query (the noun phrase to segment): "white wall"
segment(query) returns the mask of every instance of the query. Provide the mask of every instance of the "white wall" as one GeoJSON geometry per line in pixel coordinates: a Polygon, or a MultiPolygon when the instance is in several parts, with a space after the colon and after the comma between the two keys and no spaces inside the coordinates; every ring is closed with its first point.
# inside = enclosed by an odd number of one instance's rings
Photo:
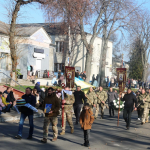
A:
{"type": "MultiPolygon", "coordinates": [[[[80,67],[81,69],[81,71],[85,71],[86,53],[86,49],[82,41],[81,42],[81,37],[79,34],[76,39],[76,43],[74,43],[74,49],[72,53],[72,66],[76,67],[80,67]]],[[[94,42],[93,47],[93,52],[91,66],[91,73],[90,80],[92,79],[93,73],[96,77],[98,73],[99,74],[99,64],[101,53],[101,49],[102,39],[98,37],[97,37],[94,42]]],[[[106,67],[105,76],[109,76],[111,79],[112,74],[111,70],[112,66],[112,42],[108,42],[108,49],[107,53],[106,62],[108,62],[108,66],[107,64],[106,67]]],[[[66,36],[61,36],[57,35],[55,36],[51,36],[52,40],[54,45],[56,41],[65,41],[67,39],[66,36]]],[[[55,51],[54,55],[57,56],[54,58],[54,62],[56,62],[61,63],[63,58],[63,57],[62,53],[56,53],[55,51]]],[[[88,35],[87,38],[88,42],[90,41],[91,35],[88,35]]],[[[66,63],[67,66],[67,60],[64,60],[66,63]]]]}
{"type": "MultiPolygon", "coordinates": [[[[92,64],[91,69],[91,74],[90,79],[92,79],[93,73],[96,77],[98,73],[99,75],[99,67],[100,63],[99,63],[101,55],[101,51],[102,45],[101,46],[102,42],[102,39],[98,37],[97,37],[94,42],[93,47],[94,45],[93,49],[94,47],[93,52],[92,61],[91,66],[92,64]]],[[[107,66],[106,64],[105,72],[105,76],[109,76],[111,79],[112,74],[111,69],[112,71],[111,67],[112,69],[112,48],[113,44],[112,42],[108,42],[108,48],[106,56],[106,61],[108,64],[107,66]]],[[[88,40],[90,40],[91,35],[89,35],[88,40]]]]}

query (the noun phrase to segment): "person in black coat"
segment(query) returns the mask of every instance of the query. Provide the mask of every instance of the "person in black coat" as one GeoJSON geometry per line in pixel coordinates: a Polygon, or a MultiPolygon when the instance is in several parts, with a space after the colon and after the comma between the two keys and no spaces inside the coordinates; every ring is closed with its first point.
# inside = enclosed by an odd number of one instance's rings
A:
{"type": "MultiPolygon", "coordinates": [[[[124,96],[121,100],[125,102],[124,104],[123,117],[126,123],[126,127],[128,131],[130,127],[131,117],[131,116],[133,109],[135,103],[135,107],[134,110],[137,110],[137,101],[136,97],[133,93],[130,88],[128,88],[127,92],[128,93],[124,95],[124,96]]],[[[118,96],[121,98],[121,95],[118,96]]]]}
{"type": "MultiPolygon", "coordinates": [[[[21,113],[19,125],[18,135],[14,137],[17,139],[21,139],[22,137],[22,133],[24,121],[27,116],[28,116],[30,127],[29,134],[27,139],[32,139],[33,131],[34,127],[33,120],[33,110],[30,109],[30,108],[23,106],[22,105],[20,109],[19,109],[21,113]]],[[[31,88],[27,87],[29,88],[26,88],[26,94],[22,96],[22,99],[25,99],[26,103],[28,103],[35,107],[36,103],[36,97],[31,94],[32,92],[31,88]]]]}
{"type": "Polygon", "coordinates": [[[60,79],[61,75],[61,70],[59,70],[58,73],[58,79],[60,79]]]}
{"type": "Polygon", "coordinates": [[[3,94],[6,93],[7,95],[6,102],[11,102],[10,95],[11,87],[7,87],[7,90],[4,91],[3,94]]]}
{"type": "Polygon", "coordinates": [[[74,109],[74,111],[76,119],[76,124],[78,124],[80,115],[81,108],[83,107],[83,99],[85,103],[86,98],[84,92],[81,91],[81,87],[79,86],[78,85],[77,89],[78,90],[73,93],[75,98],[75,101],[73,105],[74,109]]]}
{"type": "Polygon", "coordinates": [[[42,90],[41,91],[39,83],[36,83],[34,89],[37,89],[37,91],[39,94],[42,90]]]}
{"type": "Polygon", "coordinates": [[[75,77],[79,78],[79,74],[78,69],[75,73],[75,77]]]}

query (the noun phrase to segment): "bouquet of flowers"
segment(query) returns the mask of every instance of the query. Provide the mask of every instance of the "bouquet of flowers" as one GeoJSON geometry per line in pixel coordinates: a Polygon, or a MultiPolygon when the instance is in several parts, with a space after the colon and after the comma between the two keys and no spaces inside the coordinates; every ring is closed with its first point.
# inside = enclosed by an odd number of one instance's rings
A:
{"type": "MultiPolygon", "coordinates": [[[[119,97],[118,100],[113,100],[114,108],[114,110],[118,110],[119,108],[119,97]]],[[[120,110],[121,112],[124,108],[124,102],[122,101],[120,101],[120,110]]]]}

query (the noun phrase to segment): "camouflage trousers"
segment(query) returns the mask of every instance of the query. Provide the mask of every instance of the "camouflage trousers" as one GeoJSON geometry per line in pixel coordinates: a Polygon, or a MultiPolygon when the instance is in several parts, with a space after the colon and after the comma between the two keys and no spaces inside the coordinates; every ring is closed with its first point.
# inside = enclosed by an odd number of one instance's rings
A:
{"type": "Polygon", "coordinates": [[[104,113],[104,104],[102,103],[98,104],[97,103],[95,116],[97,118],[100,110],[101,108],[101,117],[103,117],[104,113]]]}
{"type": "Polygon", "coordinates": [[[65,132],[66,125],[66,121],[67,121],[70,127],[70,128],[74,128],[72,118],[72,111],[64,111],[64,118],[61,119],[64,119],[63,124],[62,131],[65,132]]]}
{"type": "Polygon", "coordinates": [[[147,108],[146,121],[149,121],[149,111],[150,109],[148,108],[147,108]]]}
{"type": "Polygon", "coordinates": [[[89,105],[90,108],[93,113],[93,106],[91,105],[89,105]]]}
{"type": "Polygon", "coordinates": [[[43,133],[43,138],[46,138],[47,140],[49,129],[50,122],[52,124],[53,136],[53,138],[57,138],[58,134],[58,130],[57,126],[58,122],[58,118],[56,117],[45,117],[44,120],[43,133]]]}
{"type": "Polygon", "coordinates": [[[143,111],[141,120],[144,124],[146,120],[147,119],[147,115],[148,109],[146,106],[143,111]]]}

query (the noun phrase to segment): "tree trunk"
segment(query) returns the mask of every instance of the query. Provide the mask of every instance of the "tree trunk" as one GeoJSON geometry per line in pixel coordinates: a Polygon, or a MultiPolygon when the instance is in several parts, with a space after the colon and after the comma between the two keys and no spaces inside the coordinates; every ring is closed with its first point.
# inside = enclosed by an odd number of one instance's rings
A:
{"type": "Polygon", "coordinates": [[[148,72],[147,68],[148,69],[146,65],[145,64],[143,71],[143,77],[142,81],[146,82],[147,78],[147,70],[148,72]]]}
{"type": "Polygon", "coordinates": [[[21,4],[19,0],[19,3],[18,0],[14,10],[12,14],[12,18],[10,26],[9,40],[10,46],[9,44],[10,49],[12,64],[12,72],[15,72],[16,74],[17,63],[17,58],[18,60],[17,55],[17,54],[15,46],[15,33],[16,25],[16,21],[18,14],[18,12],[20,9],[21,4]]]}
{"type": "Polygon", "coordinates": [[[106,86],[105,79],[105,73],[106,61],[107,47],[107,43],[108,45],[107,39],[105,42],[104,40],[104,45],[101,52],[101,62],[100,75],[100,84],[103,88],[104,87],[106,86]]]}
{"type": "Polygon", "coordinates": [[[90,81],[91,69],[92,55],[92,51],[91,50],[87,50],[86,57],[85,67],[86,75],[86,82],[89,82],[90,81]]]}

